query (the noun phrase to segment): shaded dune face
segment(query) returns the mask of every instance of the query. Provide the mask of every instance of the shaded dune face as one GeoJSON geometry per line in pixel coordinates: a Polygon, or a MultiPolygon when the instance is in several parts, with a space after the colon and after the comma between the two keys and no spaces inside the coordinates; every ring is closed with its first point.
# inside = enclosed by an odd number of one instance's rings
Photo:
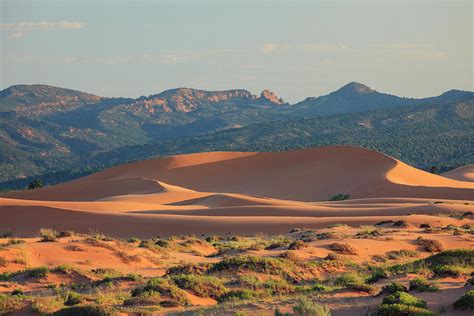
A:
{"type": "Polygon", "coordinates": [[[466,165],[442,174],[442,176],[455,180],[462,181],[470,182],[474,182],[474,165],[466,165]]]}
{"type": "Polygon", "coordinates": [[[182,155],[136,162],[116,167],[70,182],[37,190],[16,192],[4,195],[0,200],[1,230],[15,231],[25,234],[32,234],[42,227],[83,231],[98,229],[115,236],[154,236],[158,234],[203,233],[234,233],[277,232],[297,226],[320,227],[333,223],[370,224],[389,218],[421,222],[420,218],[409,214],[422,214],[422,222],[433,221],[425,215],[456,212],[463,213],[474,210],[474,184],[427,173],[407,165],[389,156],[362,148],[346,146],[334,146],[292,151],[268,153],[234,152],[217,152],[182,155]],[[328,202],[330,197],[338,193],[350,194],[350,200],[333,202],[328,202]],[[444,203],[433,203],[440,200],[444,203]]]}
{"type": "Polygon", "coordinates": [[[60,200],[63,189],[68,194],[68,198],[84,199],[81,188],[89,186],[105,186],[100,190],[103,196],[109,195],[135,194],[149,185],[149,192],[154,191],[154,185],[149,179],[197,191],[235,193],[302,201],[316,201],[327,200],[332,196],[339,193],[350,194],[350,198],[395,197],[407,197],[459,199],[472,197],[474,185],[427,173],[407,165],[388,156],[362,148],[345,146],[333,146],[302,150],[272,153],[210,152],[161,158],[133,163],[109,169],[69,183],[33,192],[23,192],[12,195],[23,198],[60,200]],[[136,183],[127,185],[128,181],[136,183]],[[138,187],[141,178],[143,183],[138,187]]]}

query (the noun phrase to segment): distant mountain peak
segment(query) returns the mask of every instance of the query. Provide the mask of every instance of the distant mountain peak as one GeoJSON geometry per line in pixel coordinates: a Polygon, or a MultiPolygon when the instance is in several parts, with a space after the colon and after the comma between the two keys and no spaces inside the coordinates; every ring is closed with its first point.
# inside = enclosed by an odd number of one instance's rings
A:
{"type": "Polygon", "coordinates": [[[378,92],[363,84],[356,82],[350,82],[333,93],[337,94],[352,95],[357,94],[357,95],[373,93],[378,92]]]}
{"type": "Polygon", "coordinates": [[[262,91],[260,95],[260,99],[263,101],[267,101],[273,104],[280,105],[287,103],[283,100],[284,99],[278,97],[275,93],[267,89],[266,89],[262,91]]]}

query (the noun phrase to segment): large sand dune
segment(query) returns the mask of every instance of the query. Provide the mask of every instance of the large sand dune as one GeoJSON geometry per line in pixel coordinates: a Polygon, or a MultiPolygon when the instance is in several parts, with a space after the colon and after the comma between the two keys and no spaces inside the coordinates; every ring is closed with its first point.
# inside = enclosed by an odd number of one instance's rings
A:
{"type": "Polygon", "coordinates": [[[361,148],[345,146],[335,146],[302,150],[272,153],[216,152],[174,156],[132,163],[116,167],[67,183],[41,189],[9,193],[0,198],[0,229],[28,235],[36,234],[42,226],[63,230],[74,230],[82,232],[95,229],[117,236],[149,236],[189,233],[232,233],[277,232],[297,226],[321,227],[336,223],[361,224],[378,222],[385,219],[404,219],[415,224],[441,220],[429,215],[438,214],[465,213],[474,210],[474,183],[426,173],[380,153],[361,148]],[[327,202],[330,197],[338,193],[349,194],[351,199],[345,201],[327,202]]]}

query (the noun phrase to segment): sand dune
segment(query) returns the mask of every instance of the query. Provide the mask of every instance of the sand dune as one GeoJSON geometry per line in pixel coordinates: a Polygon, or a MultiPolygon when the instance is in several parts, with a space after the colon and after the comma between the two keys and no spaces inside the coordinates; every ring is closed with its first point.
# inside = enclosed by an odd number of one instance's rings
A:
{"type": "Polygon", "coordinates": [[[463,181],[474,182],[474,165],[466,165],[442,174],[442,176],[448,178],[460,181],[463,181]]]}
{"type": "MultiPolygon", "coordinates": [[[[0,199],[0,229],[33,236],[41,227],[51,227],[61,230],[87,231],[97,229],[116,236],[149,236],[188,233],[232,233],[278,232],[298,226],[320,227],[337,223],[362,224],[376,223],[384,219],[403,219],[415,223],[439,220],[429,214],[461,214],[474,211],[474,183],[426,173],[383,154],[357,147],[335,146],[275,153],[211,152],[160,158],[123,165],[66,183],[37,190],[16,192],[3,195],[0,199]],[[339,193],[350,194],[350,200],[328,202],[329,197],[339,193]]],[[[452,174],[469,174],[469,169],[460,169],[452,174]]]]}

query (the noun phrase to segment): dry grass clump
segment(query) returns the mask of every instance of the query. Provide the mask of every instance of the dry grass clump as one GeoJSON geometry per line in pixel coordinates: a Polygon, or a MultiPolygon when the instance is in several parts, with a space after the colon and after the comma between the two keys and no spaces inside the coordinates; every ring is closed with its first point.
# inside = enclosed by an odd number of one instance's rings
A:
{"type": "Polygon", "coordinates": [[[417,243],[422,246],[425,251],[433,253],[440,252],[444,250],[444,248],[442,244],[439,241],[430,239],[425,239],[421,237],[418,237],[417,239],[417,243]]]}
{"type": "Polygon", "coordinates": [[[333,243],[329,245],[329,248],[333,251],[342,254],[357,255],[358,253],[357,249],[356,249],[352,246],[346,243],[333,243]]]}
{"type": "Polygon", "coordinates": [[[44,242],[52,242],[56,241],[59,236],[59,233],[56,231],[52,229],[48,228],[42,228],[41,230],[40,228],[40,233],[41,241],[44,242]]]}
{"type": "Polygon", "coordinates": [[[288,247],[289,250],[298,250],[303,249],[308,247],[308,246],[304,241],[300,240],[296,240],[292,242],[288,247]]]}

